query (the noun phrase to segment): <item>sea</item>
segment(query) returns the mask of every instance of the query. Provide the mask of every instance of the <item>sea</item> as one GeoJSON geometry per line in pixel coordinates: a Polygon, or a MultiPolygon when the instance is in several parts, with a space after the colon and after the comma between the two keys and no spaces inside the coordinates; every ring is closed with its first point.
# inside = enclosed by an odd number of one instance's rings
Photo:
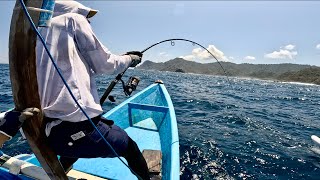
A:
{"type": "MultiPolygon", "coordinates": [[[[171,97],[176,111],[180,143],[180,179],[313,179],[320,179],[320,155],[317,155],[310,149],[315,146],[310,137],[312,135],[320,135],[320,86],[300,83],[284,83],[271,81],[231,77],[194,74],[140,70],[129,70],[123,78],[124,82],[131,76],[136,76],[141,79],[136,91],[140,91],[158,79],[162,79],[171,97]]],[[[4,111],[14,107],[10,82],[8,65],[0,65],[0,111],[4,111]]],[[[18,134],[2,148],[3,152],[12,156],[22,153],[32,153],[26,141],[18,134]]],[[[123,93],[121,84],[118,84],[111,94],[115,97],[116,103],[106,102],[103,108],[106,112],[127,98],[123,93]]],[[[99,94],[102,95],[110,81],[114,79],[116,75],[103,75],[96,78],[99,94]]]]}

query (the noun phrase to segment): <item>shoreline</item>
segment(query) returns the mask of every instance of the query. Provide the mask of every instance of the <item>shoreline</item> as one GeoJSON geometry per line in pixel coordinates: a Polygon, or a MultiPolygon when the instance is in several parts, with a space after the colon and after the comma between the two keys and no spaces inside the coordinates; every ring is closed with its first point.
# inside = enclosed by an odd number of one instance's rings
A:
{"type": "MultiPolygon", "coordinates": [[[[320,86],[320,84],[308,83],[308,82],[290,81],[285,81],[277,79],[267,78],[263,79],[265,78],[250,77],[244,76],[228,76],[230,78],[235,78],[249,80],[258,80],[272,82],[276,83],[291,84],[301,85],[316,86],[320,86]]],[[[224,75],[202,74],[202,73],[179,72],[171,71],[164,71],[153,69],[137,69],[140,70],[146,71],[163,72],[177,73],[184,74],[201,75],[211,76],[222,77],[228,77],[224,75]]]]}

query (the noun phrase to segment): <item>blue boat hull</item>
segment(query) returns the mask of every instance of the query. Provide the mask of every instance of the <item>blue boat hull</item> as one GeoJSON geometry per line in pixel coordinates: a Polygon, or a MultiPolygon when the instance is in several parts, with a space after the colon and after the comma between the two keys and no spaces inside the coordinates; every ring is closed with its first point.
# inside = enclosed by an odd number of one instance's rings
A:
{"type": "MultiPolygon", "coordinates": [[[[161,150],[162,154],[162,175],[163,179],[179,179],[180,166],[179,163],[179,142],[176,118],[172,102],[170,97],[164,85],[162,84],[153,84],[108,112],[103,116],[114,121],[119,126],[124,129],[128,134],[138,145],[141,151],[145,149],[157,150],[161,150]]],[[[74,164],[74,169],[96,175],[101,177],[113,179],[133,179],[136,177],[116,158],[101,158],[97,159],[80,159],[74,164]]]]}
{"type": "MultiPolygon", "coordinates": [[[[162,153],[162,170],[161,174],[163,179],[167,180],[171,179],[175,180],[179,178],[180,171],[179,144],[178,132],[176,118],[174,108],[170,97],[164,85],[162,84],[153,84],[128,99],[105,114],[103,116],[114,121],[119,126],[124,129],[133,140],[137,143],[140,150],[160,150],[162,153]]],[[[124,164],[117,158],[93,158],[91,159],[80,159],[74,164],[73,169],[100,177],[110,179],[126,179],[130,180],[136,178],[124,164]]],[[[37,159],[34,156],[26,161],[38,165],[37,159]]],[[[126,162],[124,158],[122,159],[126,162]]]]}

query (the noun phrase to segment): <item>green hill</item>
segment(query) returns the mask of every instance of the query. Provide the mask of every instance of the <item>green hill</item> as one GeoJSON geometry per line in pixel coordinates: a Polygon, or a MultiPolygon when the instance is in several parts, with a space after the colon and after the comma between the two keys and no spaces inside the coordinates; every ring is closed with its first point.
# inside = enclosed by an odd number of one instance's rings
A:
{"type": "MultiPolygon", "coordinates": [[[[249,77],[263,79],[271,79],[283,81],[292,81],[309,83],[320,84],[320,67],[305,65],[292,64],[288,63],[284,64],[237,64],[229,62],[221,62],[221,64],[224,68],[229,76],[245,77],[249,77]]],[[[191,73],[203,74],[216,75],[225,75],[222,69],[218,63],[213,63],[203,64],[185,60],[181,58],[177,58],[161,63],[157,63],[150,61],[146,61],[138,67],[140,69],[164,71],[180,72],[191,73]]]]}

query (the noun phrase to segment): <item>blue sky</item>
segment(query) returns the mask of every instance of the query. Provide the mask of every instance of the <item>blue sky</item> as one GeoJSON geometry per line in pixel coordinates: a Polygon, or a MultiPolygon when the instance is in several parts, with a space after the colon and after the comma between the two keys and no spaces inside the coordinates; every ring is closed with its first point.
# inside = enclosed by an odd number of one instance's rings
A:
{"type": "MultiPolygon", "coordinates": [[[[153,43],[170,38],[186,38],[202,44],[215,54],[220,60],[241,63],[269,64],[280,63],[310,64],[320,66],[320,2],[314,1],[284,1],[280,2],[274,1],[198,1],[80,1],[86,5],[101,11],[90,20],[94,30],[100,40],[114,53],[118,54],[133,50],[142,50],[153,43]]],[[[192,44],[183,42],[177,42],[173,48],[168,42],[154,48],[144,54],[144,60],[151,60],[157,62],[162,62],[179,56],[189,60],[204,63],[214,62],[207,53],[192,44]]],[[[0,1],[0,63],[8,63],[8,41],[9,27],[14,1],[0,1]]]]}

